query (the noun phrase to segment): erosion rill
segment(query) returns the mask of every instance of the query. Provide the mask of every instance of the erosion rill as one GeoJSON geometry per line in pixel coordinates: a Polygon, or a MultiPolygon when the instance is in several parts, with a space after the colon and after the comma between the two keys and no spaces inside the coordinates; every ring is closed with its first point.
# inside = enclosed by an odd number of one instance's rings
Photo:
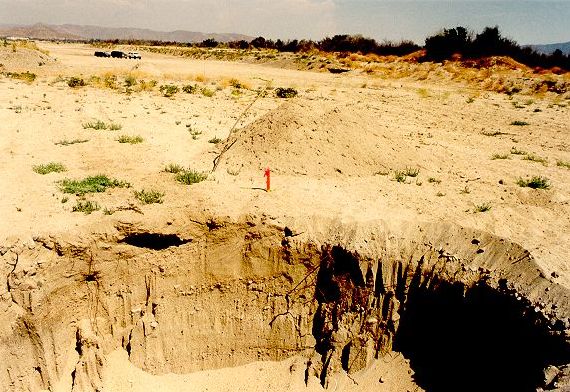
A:
{"type": "Polygon", "coordinates": [[[396,349],[409,358],[417,385],[426,390],[555,390],[570,386],[569,291],[542,274],[529,252],[516,244],[487,234],[448,225],[392,225],[382,222],[354,226],[326,220],[280,227],[252,217],[239,222],[193,219],[182,225],[165,225],[151,229],[143,225],[121,224],[103,233],[76,238],[55,235],[14,242],[0,248],[2,275],[0,326],[0,385],[8,391],[85,391],[101,389],[101,372],[109,352],[123,348],[134,365],[152,374],[177,373],[240,365],[256,360],[283,359],[300,353],[307,358],[306,378],[318,377],[325,387],[337,372],[355,373],[396,349]]]}

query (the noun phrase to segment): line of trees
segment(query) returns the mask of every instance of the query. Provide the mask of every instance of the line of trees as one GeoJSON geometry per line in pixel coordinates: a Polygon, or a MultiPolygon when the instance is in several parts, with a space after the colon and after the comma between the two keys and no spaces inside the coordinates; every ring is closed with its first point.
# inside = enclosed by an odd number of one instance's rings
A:
{"type": "Polygon", "coordinates": [[[364,37],[360,35],[337,35],[325,38],[319,41],[307,40],[274,40],[257,37],[250,41],[242,40],[222,43],[210,38],[198,43],[186,43],[140,40],[132,39],[127,40],[91,41],[115,44],[154,45],[171,45],[191,47],[246,49],[271,49],[283,52],[308,52],[314,50],[329,52],[352,53],[403,56],[425,48],[425,54],[419,61],[444,61],[460,54],[463,59],[475,59],[491,56],[509,56],[517,61],[532,67],[550,68],[555,67],[570,71],[570,55],[564,55],[559,49],[550,55],[538,53],[529,47],[522,47],[512,40],[502,37],[498,27],[487,27],[478,35],[460,26],[449,29],[445,29],[434,35],[427,37],[423,48],[411,41],[391,42],[387,41],[380,43],[373,39],[364,37]]]}

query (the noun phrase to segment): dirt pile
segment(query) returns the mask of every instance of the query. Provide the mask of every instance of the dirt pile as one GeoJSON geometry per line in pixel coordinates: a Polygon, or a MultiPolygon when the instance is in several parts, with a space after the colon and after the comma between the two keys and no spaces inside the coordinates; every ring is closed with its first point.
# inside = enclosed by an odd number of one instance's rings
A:
{"type": "Polygon", "coordinates": [[[19,72],[26,72],[24,71],[37,72],[56,66],[56,60],[47,54],[35,49],[26,47],[22,47],[14,44],[14,45],[0,46],[0,71],[19,72]]]}
{"type": "MultiPolygon", "coordinates": [[[[178,228],[167,225],[150,231],[139,225],[119,223],[111,231],[82,238],[47,237],[2,248],[2,276],[6,276],[1,305],[1,354],[0,384],[14,391],[32,390],[93,391],[101,388],[107,356],[119,349],[125,351],[131,364],[151,374],[183,373],[239,365],[258,360],[280,360],[301,354],[307,357],[304,384],[317,380],[326,387],[338,371],[352,373],[372,366],[375,358],[383,358],[395,349],[404,350],[411,359],[417,385],[424,389],[455,386],[445,382],[452,370],[442,362],[449,350],[440,355],[432,346],[412,339],[430,322],[420,310],[441,314],[442,324],[460,331],[468,325],[450,323],[475,297],[481,348],[470,347],[463,355],[481,359],[481,354],[496,358],[506,365],[492,371],[473,360],[464,375],[478,374],[477,385],[488,389],[499,384],[530,390],[540,386],[550,389],[564,384],[570,358],[567,339],[569,307],[567,290],[546,279],[527,251],[517,245],[483,233],[442,225],[409,225],[391,229],[384,224],[357,226],[330,221],[318,221],[290,229],[272,225],[263,220],[247,217],[239,222],[193,218],[178,228]],[[497,298],[508,304],[513,316],[506,328],[494,330],[498,323],[497,298]],[[431,293],[437,299],[428,307],[416,306],[431,293]],[[509,351],[493,344],[508,339],[509,351]],[[164,242],[164,238],[178,237],[178,241],[164,242]],[[155,246],[158,237],[165,246],[155,246]],[[436,364],[430,369],[428,358],[436,364]]],[[[439,347],[467,346],[473,336],[456,334],[452,342],[443,334],[437,337],[439,347]]]]}
{"type": "Polygon", "coordinates": [[[388,165],[393,157],[385,153],[386,147],[379,145],[378,127],[382,120],[366,113],[365,103],[355,103],[342,106],[324,100],[305,101],[291,100],[244,128],[234,132],[226,142],[226,145],[234,144],[224,157],[223,163],[230,171],[243,167],[247,169],[259,170],[268,165],[277,174],[299,174],[319,177],[341,174],[352,176],[371,175],[380,167],[388,165]]]}

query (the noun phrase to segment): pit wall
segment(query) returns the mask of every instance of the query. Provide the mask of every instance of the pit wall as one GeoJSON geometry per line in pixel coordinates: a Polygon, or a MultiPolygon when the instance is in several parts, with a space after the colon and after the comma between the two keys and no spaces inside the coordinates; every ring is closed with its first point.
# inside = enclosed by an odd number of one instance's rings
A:
{"type": "Polygon", "coordinates": [[[106,354],[119,347],[126,350],[133,365],[154,374],[177,373],[238,365],[257,360],[279,360],[301,352],[313,357],[306,375],[319,377],[326,387],[329,376],[341,370],[357,371],[391,350],[409,286],[442,280],[460,282],[467,287],[482,283],[521,299],[544,327],[559,335],[568,332],[568,291],[546,279],[525,249],[502,239],[454,227],[408,225],[389,230],[383,222],[364,225],[349,225],[331,221],[291,222],[292,229],[270,225],[262,219],[248,217],[238,222],[219,220],[194,220],[183,228],[168,226],[160,234],[142,225],[119,224],[105,233],[73,238],[66,236],[37,237],[26,242],[15,241],[0,248],[1,276],[5,277],[0,294],[0,386],[9,391],[86,391],[99,389],[106,354]],[[165,235],[178,237],[177,245],[168,246],[165,235]],[[128,241],[141,233],[147,233],[144,241],[128,241]],[[166,244],[156,250],[155,243],[166,244]]]}

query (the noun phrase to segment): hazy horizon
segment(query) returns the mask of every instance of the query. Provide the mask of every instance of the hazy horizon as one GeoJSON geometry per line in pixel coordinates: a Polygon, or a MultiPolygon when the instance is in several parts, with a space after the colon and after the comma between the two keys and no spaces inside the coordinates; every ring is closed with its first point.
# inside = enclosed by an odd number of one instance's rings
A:
{"type": "Polygon", "coordinates": [[[184,30],[211,33],[235,33],[277,39],[309,38],[318,39],[336,34],[361,34],[379,41],[388,40],[397,41],[407,39],[422,44],[425,38],[444,28],[463,26],[477,32],[486,26],[499,26],[503,35],[516,41],[520,44],[544,44],[570,41],[570,1],[478,0],[433,1],[429,0],[380,1],[334,0],[283,0],[279,1],[255,0],[90,0],[77,0],[73,2],[66,0],[45,0],[40,3],[30,0],[0,0],[0,24],[33,24],[38,23],[96,25],[110,27],[145,28],[162,31],[184,30]]]}

